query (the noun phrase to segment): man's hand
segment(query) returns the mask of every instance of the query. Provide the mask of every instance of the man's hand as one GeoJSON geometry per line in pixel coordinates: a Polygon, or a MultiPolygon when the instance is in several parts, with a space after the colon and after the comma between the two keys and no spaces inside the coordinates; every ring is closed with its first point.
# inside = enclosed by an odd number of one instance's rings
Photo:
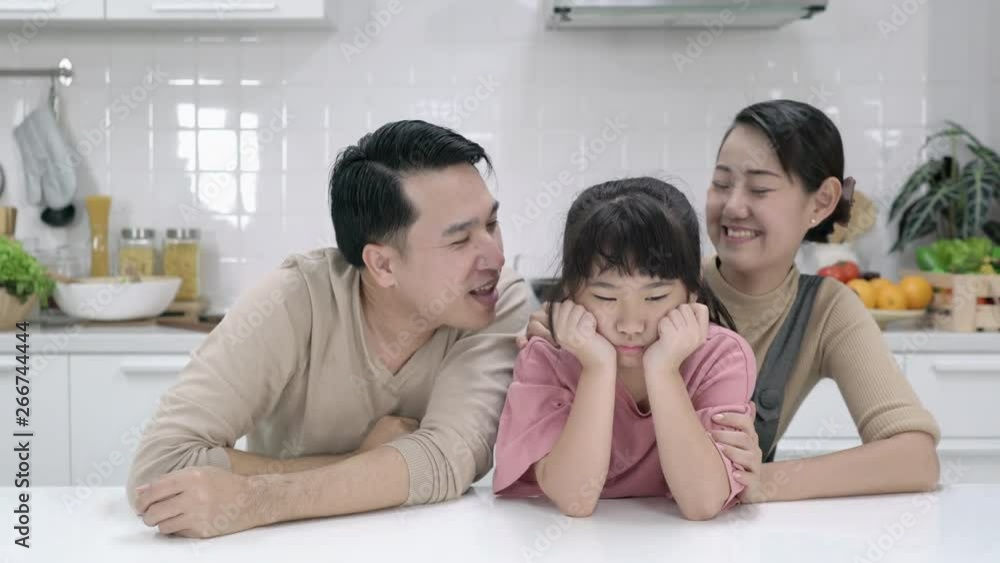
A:
{"type": "Polygon", "coordinates": [[[216,467],[203,466],[186,468],[163,476],[150,484],[136,488],[136,503],[138,512],[147,526],[157,527],[161,533],[193,538],[206,538],[229,534],[277,522],[278,518],[266,495],[270,477],[248,477],[237,475],[216,467]]]}
{"type": "Polygon", "coordinates": [[[524,334],[518,334],[516,338],[516,342],[519,349],[525,347],[527,343],[532,337],[537,336],[546,340],[551,344],[555,344],[548,322],[548,310],[552,303],[544,303],[542,308],[532,313],[525,330],[524,334]]]}
{"type": "Polygon", "coordinates": [[[393,441],[397,438],[411,433],[419,429],[420,422],[411,418],[392,416],[382,416],[376,423],[363,440],[358,451],[362,452],[370,450],[393,441]]]}

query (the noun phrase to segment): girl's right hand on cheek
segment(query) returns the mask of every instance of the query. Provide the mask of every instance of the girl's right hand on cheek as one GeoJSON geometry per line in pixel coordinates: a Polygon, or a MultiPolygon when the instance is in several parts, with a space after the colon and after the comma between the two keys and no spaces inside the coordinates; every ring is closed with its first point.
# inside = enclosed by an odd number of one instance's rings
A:
{"type": "Polygon", "coordinates": [[[572,352],[584,367],[614,367],[616,363],[616,352],[612,344],[597,331],[597,318],[584,307],[569,300],[552,304],[553,310],[553,322],[555,330],[556,344],[572,352]]]}

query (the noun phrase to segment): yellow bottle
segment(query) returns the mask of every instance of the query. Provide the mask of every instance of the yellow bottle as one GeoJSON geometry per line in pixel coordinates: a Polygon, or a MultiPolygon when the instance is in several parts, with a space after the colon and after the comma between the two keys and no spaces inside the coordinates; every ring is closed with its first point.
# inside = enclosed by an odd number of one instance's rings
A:
{"type": "Polygon", "coordinates": [[[193,301],[199,299],[199,262],[200,258],[199,241],[199,231],[195,229],[167,229],[163,250],[164,274],[168,276],[176,276],[181,278],[182,282],[175,299],[179,301],[193,301]]]}
{"type": "Polygon", "coordinates": [[[123,228],[121,234],[118,255],[118,274],[122,276],[153,276],[155,257],[154,239],[155,233],[153,229],[143,228],[123,228]]]}
{"type": "Polygon", "coordinates": [[[106,195],[92,195],[85,198],[85,203],[89,217],[91,236],[91,277],[104,277],[109,275],[108,231],[111,197],[106,195]]]}

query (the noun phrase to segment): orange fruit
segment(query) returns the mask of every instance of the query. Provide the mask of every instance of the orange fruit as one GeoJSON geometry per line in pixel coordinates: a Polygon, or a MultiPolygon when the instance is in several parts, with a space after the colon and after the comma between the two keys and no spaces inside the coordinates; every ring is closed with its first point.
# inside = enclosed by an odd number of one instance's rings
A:
{"type": "Polygon", "coordinates": [[[879,291],[877,299],[877,308],[885,310],[903,310],[907,309],[907,303],[906,296],[901,287],[891,284],[885,286],[879,291]]]}
{"type": "Polygon", "coordinates": [[[923,277],[914,275],[905,277],[900,281],[899,286],[905,296],[908,309],[924,309],[930,304],[933,298],[933,288],[929,282],[923,277]]]}
{"type": "Polygon", "coordinates": [[[876,308],[878,294],[872,284],[865,280],[859,278],[849,281],[847,285],[856,293],[864,304],[867,309],[876,308]]]}
{"type": "Polygon", "coordinates": [[[891,281],[887,279],[883,278],[876,278],[869,281],[870,285],[874,288],[876,295],[876,299],[881,292],[883,288],[893,285],[891,281]]]}

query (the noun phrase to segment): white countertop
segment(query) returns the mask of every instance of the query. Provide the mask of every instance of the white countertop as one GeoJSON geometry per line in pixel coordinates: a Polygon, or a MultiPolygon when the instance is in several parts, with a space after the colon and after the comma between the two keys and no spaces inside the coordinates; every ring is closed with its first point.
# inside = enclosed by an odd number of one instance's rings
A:
{"type": "MultiPolygon", "coordinates": [[[[162,354],[189,353],[201,343],[207,335],[203,333],[154,325],[133,327],[80,325],[63,327],[30,325],[30,343],[36,353],[45,352],[63,354],[75,353],[82,354],[124,353],[141,354],[162,354]]],[[[956,333],[927,330],[915,330],[897,331],[890,330],[883,333],[892,352],[900,354],[911,353],[1000,353],[1000,333],[956,333]]],[[[0,350],[14,350],[16,343],[15,332],[0,332],[0,350]]]]}
{"type": "Polygon", "coordinates": [[[671,561],[681,563],[700,561],[749,563],[820,562],[930,562],[995,563],[1000,560],[1000,537],[997,533],[996,507],[1000,504],[1000,485],[957,485],[932,493],[740,506],[710,522],[691,522],[680,519],[674,503],[661,499],[602,500],[594,516],[584,519],[565,519],[543,499],[496,499],[487,488],[475,488],[460,500],[437,505],[283,524],[209,540],[194,540],[163,536],[146,526],[128,509],[122,488],[36,488],[31,490],[31,550],[14,546],[13,513],[16,488],[0,488],[2,507],[0,561],[38,561],[167,562],[190,561],[235,562],[380,561],[419,562],[474,561],[499,562],[532,561],[586,563],[599,561],[632,562],[671,561]]]}
{"type": "MultiPolygon", "coordinates": [[[[48,326],[31,324],[28,328],[30,352],[34,354],[46,353],[51,354],[190,354],[208,335],[200,332],[153,325],[145,326],[100,326],[88,325],[48,326]]],[[[17,343],[16,332],[0,332],[0,350],[14,350],[17,343]]]]}

